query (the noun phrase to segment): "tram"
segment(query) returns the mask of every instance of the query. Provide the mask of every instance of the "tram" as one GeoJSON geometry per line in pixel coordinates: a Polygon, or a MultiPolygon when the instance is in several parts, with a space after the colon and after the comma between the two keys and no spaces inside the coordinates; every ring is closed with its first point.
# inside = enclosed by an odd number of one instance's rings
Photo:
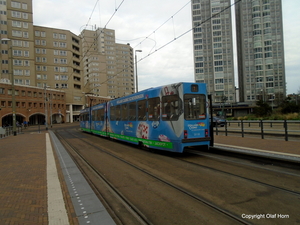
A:
{"type": "Polygon", "coordinates": [[[119,98],[84,109],[80,113],[80,127],[82,131],[138,145],[160,150],[182,153],[187,147],[196,146],[201,146],[207,148],[210,144],[211,138],[207,91],[205,83],[191,83],[182,82],[173,84],[147,89],[131,95],[119,98]]]}

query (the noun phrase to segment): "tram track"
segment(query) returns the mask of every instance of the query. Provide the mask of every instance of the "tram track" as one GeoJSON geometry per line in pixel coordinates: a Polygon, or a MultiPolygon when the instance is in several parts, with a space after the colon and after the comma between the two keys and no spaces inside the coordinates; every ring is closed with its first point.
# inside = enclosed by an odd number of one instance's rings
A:
{"type": "MultiPolygon", "coordinates": [[[[97,186],[93,181],[81,167],[83,166],[75,159],[73,153],[75,153],[85,165],[89,167],[89,168],[102,182],[108,189],[121,203],[130,213],[138,222],[139,224],[144,225],[152,225],[152,223],[127,199],[115,188],[113,184],[112,184],[99,172],[97,170],[80,152],[74,145],[69,142],[60,134],[56,130],[55,134],[62,143],[68,150],[75,163],[78,167],[84,175],[85,177],[93,188],[94,192],[95,191],[102,202],[105,201],[106,208],[108,208],[111,215],[112,213],[114,218],[114,219],[118,218],[116,222],[118,223],[116,224],[123,224],[122,220],[118,215],[114,213],[113,207],[110,206],[110,203],[105,200],[97,186]],[[69,151],[71,150],[72,152],[69,151]]],[[[71,134],[70,132],[67,133],[71,134]]]]}
{"type": "MultiPolygon", "coordinates": [[[[88,149],[92,148],[109,156],[144,174],[177,191],[192,199],[193,199],[221,214],[225,215],[239,224],[251,224],[251,222],[241,218],[240,214],[235,211],[231,207],[227,208],[223,204],[217,203],[206,195],[203,196],[198,193],[191,190],[185,185],[170,180],[170,177],[162,177],[160,173],[154,173],[146,167],[140,165],[131,159],[128,161],[127,151],[129,148],[134,149],[130,151],[140,154],[146,155],[152,158],[156,156],[169,158],[171,160],[177,159],[177,157],[171,154],[171,158],[170,156],[158,153],[159,154],[152,153],[150,154],[146,151],[136,151],[136,149],[123,144],[95,136],[82,133],[77,130],[75,131],[63,130],[73,139],[81,140],[88,149]],[[120,153],[110,149],[106,146],[102,148],[103,144],[107,145],[107,143],[114,143],[119,146],[126,146],[126,151],[120,153]],[[100,147],[98,146],[100,141],[101,143],[100,147]]],[[[251,179],[218,169],[193,163],[179,159],[178,161],[182,161],[184,163],[180,163],[186,167],[197,167],[197,170],[210,170],[221,175],[219,176],[227,176],[234,177],[234,179],[238,179],[242,182],[250,182],[260,186],[263,186],[270,190],[273,189],[270,193],[279,192],[283,192],[287,195],[295,195],[299,200],[299,192],[283,188],[253,179],[251,179]]],[[[140,223],[142,224],[150,224],[154,220],[148,219],[148,215],[144,216],[143,210],[140,211],[137,205],[137,210],[142,216],[138,215],[138,217],[143,217],[147,220],[140,223]]],[[[244,163],[231,161],[233,160],[222,160],[227,162],[242,166],[251,166],[244,163]]],[[[231,200],[233,205],[242,203],[243,201],[236,200],[238,201],[231,200]]],[[[212,157],[204,156],[212,159],[213,157],[215,161],[223,161],[216,156],[212,157]]],[[[127,200],[129,203],[127,207],[132,208],[132,204],[135,208],[135,204],[127,200]]],[[[71,142],[72,148],[79,148],[75,145],[71,142]]],[[[281,173],[281,175],[293,175],[289,174],[281,173]]],[[[264,169],[257,166],[256,169],[264,169]]],[[[246,202],[250,200],[254,198],[249,198],[246,202]]],[[[121,191],[118,192],[123,196],[122,195],[121,191]]],[[[275,170],[270,172],[276,172],[275,170]]]]}
{"type": "MultiPolygon", "coordinates": [[[[285,175],[289,175],[293,176],[300,177],[300,175],[296,171],[300,170],[299,166],[294,163],[287,162],[285,161],[281,161],[281,162],[277,160],[267,159],[261,157],[251,156],[250,157],[244,154],[240,153],[234,153],[235,156],[230,156],[225,158],[217,154],[221,152],[225,153],[224,152],[221,146],[217,148],[213,147],[212,150],[217,150],[217,153],[211,153],[211,150],[203,152],[202,152],[195,150],[188,150],[187,153],[195,154],[199,156],[203,156],[209,158],[215,159],[215,160],[227,162],[235,164],[244,166],[248,166],[273,172],[279,173],[285,175]],[[276,163],[281,164],[289,165],[290,168],[292,164],[296,168],[292,170],[294,171],[292,172],[284,171],[277,169],[271,169],[264,166],[269,164],[273,165],[278,164],[276,163]],[[264,162],[257,163],[259,162],[253,162],[254,158],[259,158],[264,161],[264,162]],[[245,160],[252,161],[252,163],[246,163],[244,162],[245,160]],[[243,161],[240,159],[244,159],[243,161]],[[256,163],[257,165],[253,164],[256,163]],[[228,158],[230,157],[231,159],[228,158]],[[263,165],[258,165],[261,164],[263,165]]],[[[228,154],[231,155],[233,154],[228,154]]]]}
{"type": "MultiPolygon", "coordinates": [[[[116,155],[111,152],[97,146],[87,141],[81,139],[81,141],[90,146],[94,148],[111,156],[145,174],[178,191],[186,195],[220,213],[241,224],[252,224],[245,220],[244,220],[237,215],[226,210],[218,206],[202,197],[199,196],[185,189],[166,180],[130,162],[116,155]]],[[[78,150],[75,146],[68,142],[57,132],[55,134],[78,155],[104,182],[109,186],[112,191],[122,199],[124,205],[126,205],[126,208],[131,208],[136,217],[140,219],[141,224],[152,224],[140,210],[135,207],[131,202],[118,191],[116,187],[112,184],[100,173],[95,168],[78,150]]],[[[68,131],[64,131],[76,138],[80,138],[73,134],[68,131]]]]}
{"type": "MultiPolygon", "coordinates": [[[[291,194],[295,195],[300,196],[300,192],[299,191],[295,191],[280,187],[263,182],[243,176],[238,175],[233,173],[218,169],[209,166],[198,164],[200,163],[191,162],[186,160],[182,160],[184,161],[191,164],[199,166],[203,168],[208,169],[221,173],[239,178],[245,180],[249,181],[272,188],[291,194]]],[[[255,167],[261,169],[283,174],[287,174],[281,171],[268,169],[269,168],[264,168],[256,166],[252,164],[248,164],[231,160],[226,159],[226,160],[219,157],[215,157],[204,154],[194,151],[188,151],[196,155],[214,158],[214,159],[221,160],[228,162],[237,164],[249,167],[255,167]]],[[[290,175],[300,177],[298,174],[294,174],[288,173],[289,176],[290,175]]],[[[178,159],[178,158],[176,159],[181,160],[183,159],[178,159]]]]}

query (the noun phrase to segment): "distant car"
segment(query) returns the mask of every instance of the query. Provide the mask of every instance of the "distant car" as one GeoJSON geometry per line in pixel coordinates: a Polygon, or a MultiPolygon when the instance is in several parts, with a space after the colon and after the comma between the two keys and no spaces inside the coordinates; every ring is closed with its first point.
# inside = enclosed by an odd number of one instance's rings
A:
{"type": "Polygon", "coordinates": [[[222,126],[226,126],[225,125],[226,120],[218,117],[213,117],[213,125],[214,127],[219,126],[224,127],[222,126]]]}

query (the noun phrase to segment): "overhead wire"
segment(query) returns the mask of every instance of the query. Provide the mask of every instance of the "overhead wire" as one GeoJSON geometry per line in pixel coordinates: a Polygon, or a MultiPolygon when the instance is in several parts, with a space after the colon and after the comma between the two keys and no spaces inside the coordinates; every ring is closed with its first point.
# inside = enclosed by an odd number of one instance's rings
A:
{"type": "MultiPolygon", "coordinates": [[[[143,43],[146,40],[150,40],[154,41],[154,45],[150,51],[150,52],[147,56],[151,55],[151,52],[156,46],[156,40],[149,37],[153,34],[155,35],[156,30],[157,31],[165,24],[170,20],[176,15],[190,3],[192,1],[188,1],[187,3],[176,12],[167,20],[157,28],[149,35],[142,40],[139,44],[139,45],[143,43]]],[[[110,22],[116,13],[122,5],[123,4],[125,0],[121,0],[123,1],[117,7],[116,0],[115,3],[115,10],[114,12],[106,24],[105,23],[104,30],[110,22]]],[[[119,71],[116,75],[112,76],[105,81],[101,83],[100,84],[100,85],[107,82],[109,80],[116,77],[117,76],[123,72],[124,72],[124,68],[123,70],[119,71]]],[[[85,57],[89,52],[93,45],[92,43],[90,47],[87,51],[86,51],[80,62],[81,63],[85,57]]],[[[93,10],[90,17],[88,21],[89,22],[97,4],[98,4],[99,0],[97,0],[93,10]]],[[[102,31],[101,31],[97,37],[94,39],[97,40],[100,35],[102,31]]],[[[175,32],[174,23],[173,21],[174,34],[175,36],[175,32]]],[[[85,87],[88,83],[88,82],[83,86],[85,87]]],[[[95,88],[93,88],[88,91],[89,93],[90,91],[95,88]]],[[[99,71],[100,73],[104,71],[106,70],[103,70],[103,71],[99,71]]],[[[68,77],[68,81],[71,77],[68,77]]],[[[87,28],[88,24],[88,22],[86,25],[87,28]]],[[[72,73],[71,76],[73,75],[72,73]]],[[[139,39],[138,37],[137,39],[139,39]]],[[[136,40],[135,38],[134,40],[136,40]]],[[[61,88],[62,90],[62,87],[61,88]]]]}
{"type": "MultiPolygon", "coordinates": [[[[238,0],[234,2],[234,3],[223,9],[219,12],[215,14],[188,30],[176,37],[175,34],[174,20],[174,16],[176,15],[192,1],[190,1],[187,3],[181,8],[172,16],[167,20],[163,23],[146,37],[138,44],[133,48],[137,48],[137,45],[141,45],[145,40],[151,40],[155,42],[155,44],[150,51],[150,53],[146,56],[141,58],[141,59],[134,63],[135,64],[147,58],[156,52],[162,49],[177,40],[196,28],[207,22],[213,18],[219,15],[230,8],[234,5],[238,3],[243,0],[238,0]],[[171,19],[173,20],[174,38],[165,44],[161,46],[157,49],[154,50],[156,51],[151,52],[156,45],[156,40],[154,40],[150,38],[149,37],[153,34],[155,35],[156,31],[157,31],[165,24],[171,19]]],[[[125,0],[123,0],[119,5],[119,6],[115,8],[115,11],[105,25],[104,28],[105,29],[121,6],[125,0]]],[[[114,78],[129,68],[125,68],[118,72],[114,75],[104,81],[100,83],[100,85],[106,83],[111,79],[114,78]]],[[[81,63],[85,57],[92,47],[92,43],[90,47],[86,52],[86,53],[82,58],[80,62],[81,63]]],[[[101,31],[95,39],[96,41],[100,35],[103,31],[101,31]]],[[[135,38],[137,39],[133,39],[131,40],[136,40],[141,38],[135,38]]],[[[94,7],[93,11],[91,15],[93,14],[95,7],[94,7]]],[[[96,4],[97,4],[99,0],[97,0],[96,4]]],[[[90,21],[91,16],[88,20],[90,21]]],[[[93,88],[89,90],[91,91],[93,88]]],[[[70,78],[69,76],[68,81],[70,78]]]]}
{"type": "MultiPolygon", "coordinates": [[[[102,32],[102,30],[95,39],[95,42],[91,44],[87,51],[85,53],[82,57],[79,63],[83,63],[82,62],[89,52],[93,45],[96,41],[102,32]]],[[[120,6],[116,7],[115,6],[115,10],[114,12],[108,21],[105,26],[105,28],[112,19],[121,6],[125,0],[121,0],[123,1],[118,5],[120,6]]],[[[96,2],[91,14],[86,25],[85,25],[87,28],[89,21],[90,21],[92,16],[99,1],[100,0],[96,0],[96,2]]],[[[63,83],[67,83],[73,75],[74,74],[74,70],[70,75],[67,80],[60,80],[61,82],[59,83],[65,82],[63,83]]],[[[67,65],[70,67],[71,67],[71,62],[67,65]]],[[[58,88],[61,89],[65,89],[62,87],[58,88]]],[[[84,87],[86,86],[85,84],[84,87]]],[[[116,4],[114,5],[116,6],[116,4]]]]}
{"type": "MultiPolygon", "coordinates": [[[[84,26],[86,27],[84,28],[85,30],[88,26],[89,21],[90,21],[92,16],[99,1],[100,0],[96,0],[96,2],[93,9],[91,14],[86,24],[84,26]]],[[[58,80],[61,82],[57,82],[61,84],[63,83],[67,83],[73,75],[74,73],[75,75],[74,70],[69,77],[68,75],[68,79],[66,80],[58,80]]],[[[67,67],[71,67],[71,65],[72,61],[70,61],[68,65],[67,66],[67,67]]],[[[83,56],[80,61],[79,63],[81,63],[83,59],[86,56],[83,56]]],[[[61,86],[61,87],[57,89],[65,89],[61,86]]],[[[81,33],[81,30],[80,31],[81,33]]]]}
{"type": "MultiPolygon", "coordinates": [[[[118,5],[120,6],[116,7],[117,5],[115,0],[115,11],[108,21],[104,27],[105,30],[106,28],[106,27],[111,20],[119,9],[125,0],[124,0],[118,5]]],[[[101,30],[101,32],[100,31],[98,35],[95,39],[95,42],[101,34],[103,32],[105,31],[101,30]]],[[[89,49],[88,49],[86,53],[82,58],[83,59],[90,50],[93,44],[92,43],[89,49]]],[[[117,76],[118,75],[125,70],[123,68],[123,70],[119,72],[114,76],[113,77],[117,76]]],[[[110,77],[109,79],[108,79],[104,82],[100,83],[100,85],[107,82],[107,81],[111,79],[110,77]]],[[[105,68],[104,70],[98,72],[100,73],[106,70],[105,68]]],[[[88,92],[89,92],[95,88],[91,88],[88,92]]],[[[88,82],[83,86],[85,87],[88,83],[88,82]]]]}
{"type": "MultiPolygon", "coordinates": [[[[115,7],[115,11],[110,18],[104,27],[105,29],[106,27],[114,16],[115,14],[121,6],[125,0],[123,0],[119,5],[116,9],[115,7]]],[[[116,2],[115,1],[115,3],[116,3],[116,2]]]]}
{"type": "MultiPolygon", "coordinates": [[[[157,49],[153,52],[152,53],[150,52],[146,57],[142,57],[141,59],[134,63],[134,65],[139,62],[147,58],[153,54],[167,46],[185,35],[194,29],[209,21],[215,17],[219,15],[241,1],[243,0],[236,0],[234,3],[223,9],[219,12],[213,15],[195,26],[176,37],[176,36],[173,37],[175,38],[171,40],[157,49]]],[[[172,19],[174,15],[175,15],[184,8],[187,4],[191,2],[190,0],[186,5],[185,5],[171,17],[161,25],[154,31],[149,35],[150,36],[153,34],[167,22],[171,19],[172,19]]],[[[118,72],[118,73],[100,84],[106,83],[109,80],[117,76],[123,72],[124,70],[124,69],[118,72]]],[[[143,41],[138,44],[138,45],[140,44],[146,40],[150,38],[147,36],[143,41]]],[[[137,46],[137,45],[135,46],[136,48],[137,46]]],[[[175,33],[174,34],[175,36],[175,33]]]]}
{"type": "Polygon", "coordinates": [[[133,48],[135,48],[140,44],[146,40],[153,34],[155,35],[155,31],[156,32],[170,20],[173,19],[174,15],[175,16],[182,10],[190,3],[192,2],[190,1],[189,1],[183,6],[175,13],[168,19],[164,22],[152,32],[147,36],[139,43],[133,48]]]}
{"type": "Polygon", "coordinates": [[[223,9],[219,12],[213,15],[200,23],[188,30],[171,40],[165,44],[161,46],[153,52],[148,54],[147,56],[143,57],[135,63],[139,62],[150,56],[160,50],[182,37],[194,29],[209,21],[215,17],[219,15],[241,1],[243,0],[236,0],[234,3],[223,9]]]}

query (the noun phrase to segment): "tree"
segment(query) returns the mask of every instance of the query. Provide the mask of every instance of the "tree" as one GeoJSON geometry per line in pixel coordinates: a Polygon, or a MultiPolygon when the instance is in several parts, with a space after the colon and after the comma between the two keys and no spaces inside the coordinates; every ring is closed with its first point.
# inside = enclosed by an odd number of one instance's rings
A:
{"type": "Polygon", "coordinates": [[[254,108],[254,114],[259,117],[267,116],[271,114],[272,113],[272,109],[270,105],[262,100],[260,100],[255,104],[259,107],[254,108]]]}
{"type": "Polygon", "coordinates": [[[298,112],[300,112],[300,106],[296,104],[296,101],[294,101],[289,97],[287,98],[286,98],[284,102],[280,105],[281,111],[284,114],[298,112]]]}

